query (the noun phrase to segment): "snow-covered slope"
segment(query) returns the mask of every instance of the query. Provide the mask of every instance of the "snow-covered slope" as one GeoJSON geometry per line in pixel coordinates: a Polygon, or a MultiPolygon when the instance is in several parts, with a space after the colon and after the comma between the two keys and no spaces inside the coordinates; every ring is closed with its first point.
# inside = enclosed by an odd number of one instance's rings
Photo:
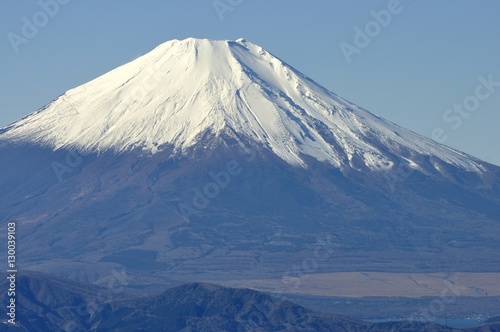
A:
{"type": "MultiPolygon", "coordinates": [[[[227,134],[239,140],[245,139],[270,150],[290,164],[305,166],[304,154],[340,167],[353,167],[353,158],[360,160],[371,170],[390,169],[394,164],[394,156],[412,155],[433,156],[455,166],[470,171],[482,172],[483,168],[480,161],[397,126],[350,103],[328,91],[262,48],[243,39],[235,41],[215,41],[195,39],[168,41],[147,54],[88,83],[68,91],[37,112],[13,124],[1,131],[0,140],[36,142],[53,148],[70,147],[84,151],[97,152],[112,149],[118,152],[138,148],[154,153],[166,146],[173,146],[175,152],[180,154],[200,142],[202,135],[208,131],[216,135],[227,134]]],[[[420,168],[419,161],[406,160],[411,167],[420,168]]]]}

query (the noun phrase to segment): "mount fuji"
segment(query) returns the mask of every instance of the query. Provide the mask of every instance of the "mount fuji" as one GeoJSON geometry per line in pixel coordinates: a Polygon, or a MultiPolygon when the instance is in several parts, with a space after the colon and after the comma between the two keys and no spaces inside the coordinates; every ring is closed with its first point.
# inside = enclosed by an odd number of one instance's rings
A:
{"type": "MultiPolygon", "coordinates": [[[[307,166],[303,156],[308,156],[341,169],[361,167],[376,171],[391,169],[394,165],[394,155],[401,155],[405,150],[425,157],[435,156],[450,165],[482,175],[486,170],[477,159],[438,144],[381,119],[331,93],[262,48],[242,39],[235,41],[217,41],[188,39],[183,41],[172,41],[161,45],[149,53],[86,84],[68,91],[38,112],[6,128],[1,138],[6,140],[35,142],[43,144],[53,149],[74,148],[82,152],[97,152],[109,150],[121,152],[139,148],[154,154],[168,145],[179,155],[198,144],[207,145],[201,138],[208,133],[218,138],[223,136],[270,151],[291,165],[307,166]]],[[[424,166],[413,157],[407,160],[411,168],[424,170],[424,166]]],[[[438,165],[433,163],[433,169],[442,173],[438,165]]]]}
{"type": "Polygon", "coordinates": [[[17,221],[20,263],[24,268],[88,282],[98,282],[117,267],[126,268],[138,283],[149,285],[173,280],[216,280],[276,277],[294,265],[312,257],[318,243],[330,243],[322,260],[310,273],[342,271],[435,272],[464,271],[496,272],[500,262],[500,168],[438,143],[385,120],[335,95],[264,49],[245,40],[215,41],[193,38],[166,42],[152,51],[85,84],[68,91],[34,113],[0,130],[0,217],[3,231],[10,220],[17,221]]]}

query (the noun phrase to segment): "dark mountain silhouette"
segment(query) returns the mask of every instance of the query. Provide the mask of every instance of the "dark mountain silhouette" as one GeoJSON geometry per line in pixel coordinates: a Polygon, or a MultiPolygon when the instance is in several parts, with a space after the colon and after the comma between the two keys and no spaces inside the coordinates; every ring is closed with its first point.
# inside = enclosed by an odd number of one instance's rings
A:
{"type": "MultiPolygon", "coordinates": [[[[196,283],[186,284],[169,289],[157,295],[127,299],[124,294],[112,294],[105,288],[52,277],[37,273],[25,272],[18,278],[18,300],[17,327],[9,327],[5,324],[0,324],[0,331],[173,331],[321,331],[369,331],[373,332],[392,331],[463,331],[467,332],[480,331],[497,331],[500,325],[493,322],[481,327],[461,330],[448,328],[434,323],[406,322],[369,323],[345,317],[311,311],[291,302],[274,297],[254,290],[229,288],[212,284],[196,283]]],[[[4,281],[0,286],[2,298],[8,285],[4,281]]]]}

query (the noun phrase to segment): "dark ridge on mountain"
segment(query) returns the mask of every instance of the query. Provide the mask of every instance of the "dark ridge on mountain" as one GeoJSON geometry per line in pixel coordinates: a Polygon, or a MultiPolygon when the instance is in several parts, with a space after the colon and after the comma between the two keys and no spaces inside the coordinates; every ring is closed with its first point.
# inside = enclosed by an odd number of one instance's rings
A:
{"type": "MultiPolygon", "coordinates": [[[[88,331],[92,326],[90,318],[92,311],[98,312],[100,307],[110,300],[115,301],[124,297],[124,294],[112,294],[108,288],[79,283],[74,281],[29,271],[24,271],[17,274],[16,283],[16,320],[19,325],[15,328],[5,324],[0,325],[0,331],[88,331]]],[[[8,299],[7,292],[9,285],[6,275],[2,274],[2,281],[0,285],[0,293],[3,307],[7,306],[8,299]]]]}
{"type": "MultiPolygon", "coordinates": [[[[448,331],[496,331],[499,325],[493,323],[477,329],[453,329],[432,323],[408,322],[368,323],[340,316],[315,312],[290,302],[254,290],[229,288],[211,284],[199,283],[186,284],[169,289],[161,294],[128,300],[119,294],[110,294],[105,288],[92,285],[78,283],[37,273],[25,272],[18,278],[18,318],[19,326],[10,329],[4,324],[0,324],[0,331],[161,331],[284,331],[369,331],[373,332],[392,331],[448,331]]],[[[3,281],[0,285],[3,296],[7,284],[3,281]]]]}

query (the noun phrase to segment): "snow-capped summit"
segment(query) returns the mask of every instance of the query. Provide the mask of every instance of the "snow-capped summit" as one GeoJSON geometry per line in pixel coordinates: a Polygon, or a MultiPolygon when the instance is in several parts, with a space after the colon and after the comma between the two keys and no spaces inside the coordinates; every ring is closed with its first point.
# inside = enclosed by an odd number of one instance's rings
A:
{"type": "Polygon", "coordinates": [[[68,91],[37,112],[5,128],[0,135],[0,140],[20,140],[40,143],[54,148],[71,147],[90,152],[107,150],[126,151],[135,148],[141,148],[154,153],[168,145],[180,154],[196,144],[205,144],[200,140],[208,130],[217,136],[223,133],[257,144],[271,151],[290,164],[305,166],[304,155],[327,162],[337,167],[354,167],[354,160],[361,161],[372,170],[383,170],[393,167],[394,156],[409,155],[408,165],[419,169],[419,163],[410,159],[412,155],[435,156],[445,162],[466,170],[482,172],[481,163],[467,155],[434,142],[380,118],[354,105],[330,92],[262,48],[243,39],[218,41],[190,38],[185,40],[173,40],[160,45],[150,52],[87,83],[68,91]]]}

